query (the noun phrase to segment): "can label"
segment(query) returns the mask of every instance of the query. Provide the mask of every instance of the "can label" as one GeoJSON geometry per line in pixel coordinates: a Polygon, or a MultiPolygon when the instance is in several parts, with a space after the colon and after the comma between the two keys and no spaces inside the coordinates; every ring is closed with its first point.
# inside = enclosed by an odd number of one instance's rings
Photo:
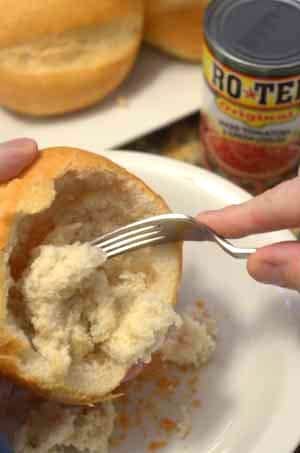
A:
{"type": "Polygon", "coordinates": [[[296,165],[300,157],[300,77],[278,78],[262,78],[242,74],[220,63],[205,44],[203,59],[203,69],[206,82],[205,88],[201,129],[202,137],[205,150],[208,154],[208,159],[212,159],[222,170],[233,175],[255,179],[263,179],[277,176],[285,173],[296,165]]]}

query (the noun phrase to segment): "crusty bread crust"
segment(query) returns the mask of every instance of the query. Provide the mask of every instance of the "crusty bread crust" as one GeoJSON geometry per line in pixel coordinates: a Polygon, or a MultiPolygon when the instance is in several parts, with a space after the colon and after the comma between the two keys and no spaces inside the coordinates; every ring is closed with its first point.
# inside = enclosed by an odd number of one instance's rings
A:
{"type": "Polygon", "coordinates": [[[210,0],[195,0],[191,1],[179,0],[146,0],[145,17],[145,41],[171,54],[183,59],[198,62],[202,60],[203,30],[203,20],[205,9],[210,0]]]}
{"type": "Polygon", "coordinates": [[[136,58],[142,38],[144,13],[142,0],[78,0],[74,3],[70,0],[53,0],[45,2],[20,0],[14,7],[8,0],[0,0],[0,6],[2,13],[2,26],[0,32],[0,105],[20,113],[36,116],[56,115],[78,110],[98,102],[115,89],[129,73],[136,58]]]}
{"type": "MultiPolygon", "coordinates": [[[[82,405],[92,404],[115,397],[115,395],[86,395],[80,391],[76,392],[63,385],[50,385],[36,381],[22,370],[20,359],[29,347],[26,338],[13,334],[7,325],[7,303],[9,282],[8,261],[17,221],[20,212],[30,214],[39,212],[50,206],[55,196],[54,187],[54,181],[69,171],[89,171],[94,172],[107,170],[134,182],[145,195],[149,201],[154,202],[156,206],[164,211],[168,210],[166,202],[139,179],[109,160],[105,158],[92,153],[72,148],[59,147],[42,151],[39,158],[34,165],[23,173],[21,177],[9,183],[0,186],[0,200],[1,204],[0,225],[0,373],[42,395],[49,398],[54,398],[64,403],[82,405]]],[[[171,249],[177,262],[177,273],[171,277],[174,282],[172,301],[176,304],[178,286],[180,281],[182,266],[182,244],[173,244],[171,249]]],[[[113,372],[117,383],[125,377],[123,367],[116,367],[113,372]]],[[[104,371],[109,375],[111,370],[104,371]]]]}

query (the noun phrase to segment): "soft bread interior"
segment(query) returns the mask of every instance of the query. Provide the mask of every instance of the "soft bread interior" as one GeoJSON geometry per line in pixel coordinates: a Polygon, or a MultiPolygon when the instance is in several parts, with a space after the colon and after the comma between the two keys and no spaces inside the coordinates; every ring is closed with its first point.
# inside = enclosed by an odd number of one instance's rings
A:
{"type": "MultiPolygon", "coordinates": [[[[48,188],[48,206],[41,211],[32,214],[20,212],[11,241],[8,259],[9,282],[6,326],[9,335],[21,340],[24,349],[18,352],[18,371],[25,380],[31,380],[43,388],[52,389],[56,398],[65,397],[67,393],[80,393],[97,399],[113,391],[137,361],[149,359],[153,350],[157,349],[170,327],[179,323],[179,319],[172,308],[178,277],[178,249],[173,245],[164,245],[138,251],[104,262],[104,257],[98,252],[82,244],[129,222],[165,211],[155,200],[148,196],[134,180],[106,170],[90,172],[69,171],[53,182],[53,187],[48,188]]],[[[32,187],[32,191],[39,189],[32,187]]]]}

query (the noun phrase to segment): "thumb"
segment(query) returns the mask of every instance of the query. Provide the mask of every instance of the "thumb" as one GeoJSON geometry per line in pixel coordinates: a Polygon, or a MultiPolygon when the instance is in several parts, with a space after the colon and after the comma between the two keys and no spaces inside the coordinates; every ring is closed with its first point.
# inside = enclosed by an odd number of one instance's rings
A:
{"type": "Polygon", "coordinates": [[[37,158],[38,152],[38,148],[36,143],[32,140],[26,138],[22,138],[0,144],[0,183],[7,181],[17,176],[26,168],[37,158]]]}
{"type": "Polygon", "coordinates": [[[248,270],[251,276],[262,283],[272,284],[300,291],[300,242],[292,242],[280,243],[261,248],[248,259],[248,270]]]}

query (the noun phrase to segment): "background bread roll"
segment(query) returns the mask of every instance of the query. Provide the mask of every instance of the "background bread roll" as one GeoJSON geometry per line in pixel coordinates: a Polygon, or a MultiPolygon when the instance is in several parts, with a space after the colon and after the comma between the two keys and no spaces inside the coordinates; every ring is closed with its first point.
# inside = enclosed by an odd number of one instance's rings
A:
{"type": "Polygon", "coordinates": [[[203,18],[205,10],[210,0],[145,0],[145,41],[165,51],[178,57],[192,61],[201,61],[202,57],[203,27],[203,18]]]}
{"type": "Polygon", "coordinates": [[[60,114],[81,109],[99,101],[117,87],[128,74],[135,60],[142,37],[143,22],[144,18],[142,0],[37,0],[12,2],[8,0],[0,0],[1,19],[0,40],[0,104],[17,112],[36,116],[60,114]]]}
{"type": "MultiPolygon", "coordinates": [[[[74,280],[78,280],[78,266],[84,259],[84,249],[67,263],[64,249],[57,247],[74,247],[78,243],[84,244],[104,233],[135,220],[168,211],[166,203],[139,179],[105,158],[73,148],[55,148],[43,151],[35,164],[19,178],[0,188],[1,215],[0,220],[0,373],[47,397],[71,404],[90,404],[104,400],[116,389],[136,361],[149,360],[152,351],[159,346],[170,325],[176,324],[177,316],[172,308],[176,300],[181,271],[181,246],[173,243],[132,252],[108,261],[99,269],[88,269],[92,264],[89,258],[81,264],[92,277],[76,294],[63,299],[61,305],[57,298],[70,290],[74,280]],[[99,339],[104,330],[98,331],[97,312],[111,307],[116,315],[109,338],[99,339]],[[46,252],[37,259],[43,260],[43,266],[32,258],[41,248],[46,252]],[[52,253],[60,255],[59,262],[52,261],[52,253]],[[68,286],[64,288],[64,275],[74,276],[65,279],[68,286]],[[101,297],[94,299],[98,286],[101,297]],[[66,343],[65,332],[71,333],[66,343]],[[48,273],[47,260],[51,260],[48,273]],[[99,278],[93,274],[99,271],[99,278]],[[63,368],[64,373],[56,373],[63,368]]],[[[107,318],[101,311],[99,319],[104,322],[107,318]]]]}

